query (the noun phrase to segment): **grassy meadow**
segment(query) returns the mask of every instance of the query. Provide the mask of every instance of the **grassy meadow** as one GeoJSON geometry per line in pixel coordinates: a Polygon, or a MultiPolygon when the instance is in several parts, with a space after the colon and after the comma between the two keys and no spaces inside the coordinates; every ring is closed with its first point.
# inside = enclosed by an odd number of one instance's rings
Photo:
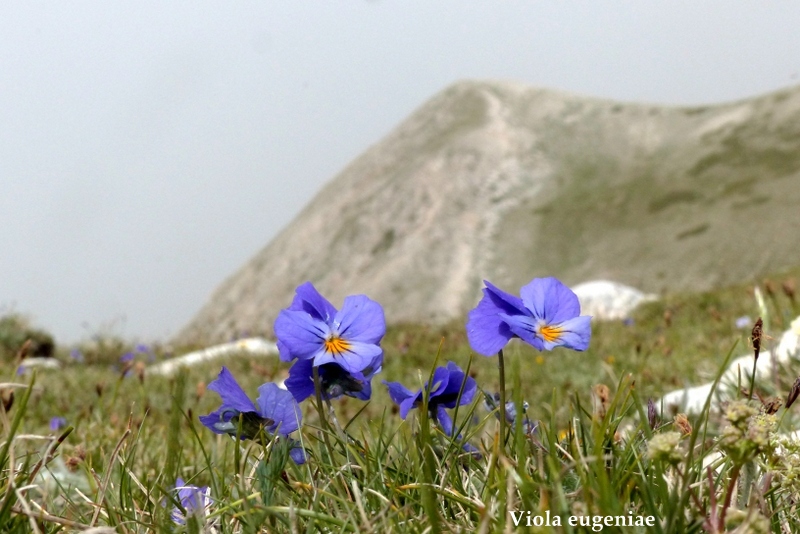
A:
{"type": "MultiPolygon", "coordinates": [[[[258,441],[240,441],[210,432],[196,419],[220,406],[219,395],[205,389],[224,363],[252,399],[261,383],[285,379],[289,365],[273,357],[235,357],[194,367],[173,378],[148,376],[146,366],[167,357],[162,346],[139,347],[105,336],[80,345],[81,362],[69,348],[57,350],[63,369],[18,373],[15,348],[7,344],[0,369],[2,440],[0,444],[0,532],[298,532],[691,532],[798,532],[795,508],[800,495],[800,446],[781,441],[779,434],[794,429],[798,418],[784,408],[767,415],[758,399],[736,401],[721,411],[674,422],[671,416],[648,418],[647,401],[675,388],[715,380],[726,361],[749,352],[750,327],[736,328],[736,318],[761,316],[751,283],[702,294],[670,295],[639,308],[628,321],[594,322],[590,349],[581,353],[559,348],[541,353],[519,342],[505,348],[508,399],[529,404],[527,417],[540,423],[533,434],[525,434],[520,417],[503,440],[498,433],[498,419],[484,407],[482,394],[471,405],[459,407],[455,418],[464,439],[479,449],[480,455],[463,451],[461,443],[430,424],[425,410],[414,410],[402,421],[381,380],[401,381],[414,391],[428,380],[434,366],[453,360],[489,394],[498,391],[497,359],[471,354],[463,321],[441,326],[397,325],[390,327],[381,345],[386,353],[382,372],[373,379],[373,399],[367,403],[346,397],[331,402],[333,409],[322,422],[313,397],[302,403],[303,427],[293,435],[307,451],[307,462],[300,466],[287,459],[285,443],[262,435],[258,441]],[[190,515],[183,526],[171,520],[172,509],[182,504],[173,489],[178,476],[193,485],[210,487],[211,504],[204,514],[190,515]],[[655,517],[650,526],[592,524],[595,517],[655,517]],[[52,418],[63,417],[66,425],[51,431],[52,418]],[[551,526],[532,524],[536,515],[549,518],[551,526]],[[588,517],[591,524],[569,524],[570,518],[588,517]],[[135,354],[131,362],[119,360],[127,351],[135,354]]],[[[777,339],[800,310],[791,292],[800,269],[757,281],[766,295],[765,333],[777,339]]],[[[761,396],[786,398],[800,368],[782,369],[773,382],[756,384],[761,396]]],[[[777,341],[764,337],[764,350],[777,341]]]]}

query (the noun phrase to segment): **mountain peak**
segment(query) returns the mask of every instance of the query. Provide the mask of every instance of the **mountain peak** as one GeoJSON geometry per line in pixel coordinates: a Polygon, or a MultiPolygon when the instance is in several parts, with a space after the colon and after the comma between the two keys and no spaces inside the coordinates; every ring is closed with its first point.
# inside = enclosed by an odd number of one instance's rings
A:
{"type": "Polygon", "coordinates": [[[796,88],[730,104],[685,108],[620,103],[510,83],[465,80],[453,84],[427,101],[384,139],[366,151],[329,182],[286,229],[216,290],[208,303],[178,337],[180,341],[226,339],[240,332],[270,332],[276,314],[290,303],[296,286],[309,279],[338,307],[346,295],[362,293],[384,304],[388,321],[442,321],[463,314],[478,301],[484,277],[512,292],[535,276],[555,275],[572,284],[603,277],[648,291],[706,289],[800,263],[800,135],[800,89],[796,88]]]}

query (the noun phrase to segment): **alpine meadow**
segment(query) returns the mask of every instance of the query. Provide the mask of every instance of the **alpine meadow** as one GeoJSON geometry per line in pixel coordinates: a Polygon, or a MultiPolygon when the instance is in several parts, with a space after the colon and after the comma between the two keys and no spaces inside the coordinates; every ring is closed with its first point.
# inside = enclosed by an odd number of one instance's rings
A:
{"type": "Polygon", "coordinates": [[[415,533],[461,532],[800,533],[800,417],[795,404],[800,388],[800,87],[732,103],[689,108],[613,102],[509,83],[463,81],[435,96],[331,180],[291,224],[213,292],[208,302],[172,340],[145,344],[100,334],[72,346],[61,345],[21,313],[0,317],[0,421],[0,532],[415,533]],[[621,311],[618,295],[581,292],[581,282],[615,281],[642,297],[621,311]]]}

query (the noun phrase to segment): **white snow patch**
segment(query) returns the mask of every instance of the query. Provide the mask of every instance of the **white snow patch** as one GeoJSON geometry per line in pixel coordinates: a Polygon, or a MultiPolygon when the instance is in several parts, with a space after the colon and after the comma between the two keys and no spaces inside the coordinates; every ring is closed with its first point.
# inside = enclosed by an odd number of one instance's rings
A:
{"type": "Polygon", "coordinates": [[[193,352],[147,367],[146,372],[151,375],[170,376],[183,367],[188,367],[223,357],[234,355],[277,355],[278,351],[276,343],[260,337],[253,337],[214,346],[193,352]]]}
{"type": "MultiPolygon", "coordinates": [[[[792,328],[783,333],[777,347],[772,351],[761,351],[755,367],[756,380],[770,380],[775,372],[779,371],[782,366],[800,358],[800,316],[792,324],[792,328]]],[[[676,390],[665,394],[660,401],[656,403],[657,407],[667,413],[675,411],[690,414],[696,414],[701,411],[711,391],[712,382],[703,385],[676,390]]],[[[754,367],[753,353],[751,352],[735,359],[724,373],[715,395],[716,402],[711,402],[712,409],[716,408],[720,402],[731,399],[731,393],[735,391],[736,383],[748,388],[754,367]]]]}
{"type": "Polygon", "coordinates": [[[620,283],[604,280],[584,282],[572,288],[580,302],[582,315],[590,315],[597,319],[604,320],[625,319],[640,303],[656,300],[658,296],[651,294],[646,294],[634,288],[620,283]]]}

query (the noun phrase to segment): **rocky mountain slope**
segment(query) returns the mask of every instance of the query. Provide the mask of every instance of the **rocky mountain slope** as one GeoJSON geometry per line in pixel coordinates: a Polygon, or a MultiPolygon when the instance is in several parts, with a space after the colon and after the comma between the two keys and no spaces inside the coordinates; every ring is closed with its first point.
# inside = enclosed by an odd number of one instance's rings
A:
{"type": "Polygon", "coordinates": [[[484,277],[511,291],[535,276],[555,275],[570,284],[598,278],[615,280],[651,293],[667,290],[701,290],[800,264],[800,87],[738,102],[705,107],[683,108],[613,102],[507,83],[461,81],[433,98],[331,180],[285,230],[215,291],[207,304],[178,336],[178,341],[218,341],[244,331],[268,333],[279,310],[290,303],[296,285],[310,279],[337,307],[347,294],[364,293],[384,304],[388,321],[438,321],[463,314],[478,301],[484,277]]]}

